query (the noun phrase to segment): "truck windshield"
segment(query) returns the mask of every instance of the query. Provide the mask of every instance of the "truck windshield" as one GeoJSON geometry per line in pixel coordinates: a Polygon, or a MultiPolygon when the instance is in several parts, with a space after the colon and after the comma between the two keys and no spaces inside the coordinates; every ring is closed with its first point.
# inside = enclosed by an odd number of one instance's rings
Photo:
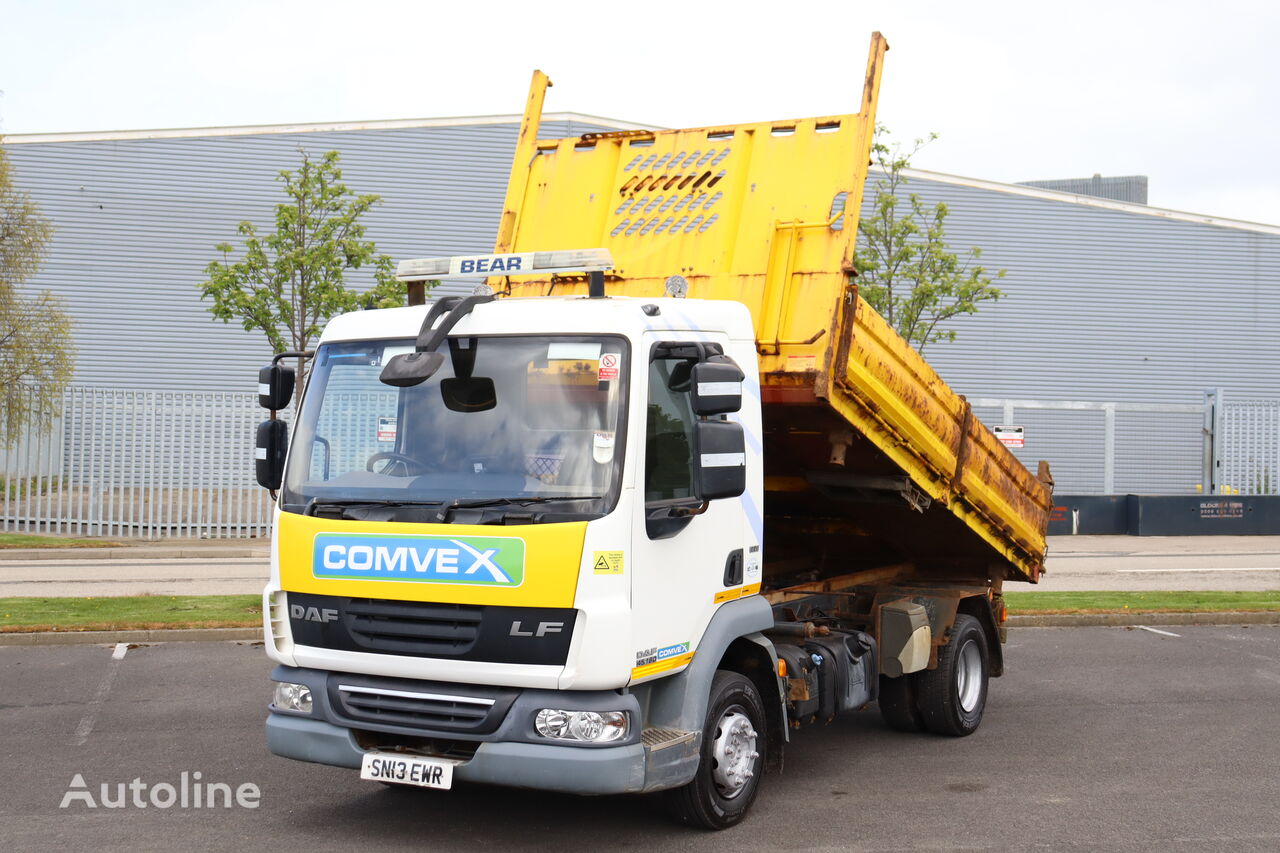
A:
{"type": "Polygon", "coordinates": [[[390,358],[414,350],[413,340],[331,343],[318,348],[292,443],[280,508],[298,513],[319,507],[424,507],[416,519],[450,521],[458,509],[482,507],[491,513],[572,513],[603,514],[613,505],[620,482],[623,444],[620,433],[626,396],[626,340],[609,336],[514,336],[449,338],[441,370],[421,385],[400,389],[380,383],[379,373],[390,358]]]}

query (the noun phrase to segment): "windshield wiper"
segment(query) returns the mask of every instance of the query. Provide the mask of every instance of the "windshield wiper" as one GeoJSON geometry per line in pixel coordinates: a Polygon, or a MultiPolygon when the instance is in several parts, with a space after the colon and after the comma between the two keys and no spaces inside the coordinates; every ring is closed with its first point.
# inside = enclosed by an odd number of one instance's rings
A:
{"type": "MultiPolygon", "coordinates": [[[[588,495],[590,496],[542,496],[481,499],[459,499],[451,502],[440,510],[440,521],[448,521],[453,510],[496,507],[510,507],[507,512],[502,513],[502,519],[508,519],[521,514],[516,511],[526,509],[530,506],[562,502],[576,502],[604,499],[600,496],[588,495]]],[[[533,518],[529,512],[528,517],[533,518]]]]}
{"type": "Polygon", "coordinates": [[[601,500],[602,496],[589,495],[591,496],[546,496],[512,497],[477,499],[458,499],[447,504],[444,509],[481,507],[502,505],[509,504],[523,506],[534,504],[569,501],[601,500]]]}
{"type": "MultiPolygon", "coordinates": [[[[436,522],[446,522],[453,511],[460,510],[499,507],[524,509],[530,506],[550,503],[601,500],[602,496],[589,495],[585,496],[546,496],[479,498],[460,498],[449,501],[441,500],[378,499],[372,500],[337,499],[323,500],[313,497],[304,510],[304,515],[336,517],[328,514],[336,511],[339,518],[366,520],[370,511],[403,507],[429,507],[436,522]]],[[[408,520],[425,521],[429,519],[416,517],[408,520]]]]}
{"type": "Polygon", "coordinates": [[[384,499],[372,500],[348,500],[338,499],[322,500],[318,498],[312,498],[307,504],[303,514],[314,516],[321,509],[336,509],[342,512],[345,517],[347,509],[412,506],[439,506],[446,503],[442,500],[427,501],[419,500],[384,499]]]}

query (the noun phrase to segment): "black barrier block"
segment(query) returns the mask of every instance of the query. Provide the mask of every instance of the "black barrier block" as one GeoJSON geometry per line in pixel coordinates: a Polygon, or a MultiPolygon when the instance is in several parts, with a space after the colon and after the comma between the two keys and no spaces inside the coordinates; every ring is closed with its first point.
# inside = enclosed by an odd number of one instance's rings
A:
{"type": "Polygon", "coordinates": [[[1211,496],[1129,496],[1129,532],[1134,535],[1280,535],[1280,495],[1252,496],[1211,496]]]}
{"type": "Polygon", "coordinates": [[[1048,529],[1048,535],[1218,535],[1280,535],[1280,495],[1252,496],[1145,496],[1141,495],[1077,496],[1056,495],[1048,529]]]}
{"type": "Polygon", "coordinates": [[[1054,495],[1054,506],[1048,528],[1048,535],[1098,535],[1102,534],[1121,535],[1129,533],[1129,514],[1128,507],[1131,495],[1105,495],[1071,496],[1054,495]]]}

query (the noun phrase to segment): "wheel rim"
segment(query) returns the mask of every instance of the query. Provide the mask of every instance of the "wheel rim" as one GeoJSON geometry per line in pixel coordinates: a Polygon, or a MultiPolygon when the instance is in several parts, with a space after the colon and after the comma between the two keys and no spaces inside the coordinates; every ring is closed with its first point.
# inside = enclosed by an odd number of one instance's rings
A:
{"type": "Polygon", "coordinates": [[[982,665],[981,654],[976,642],[970,639],[961,648],[957,659],[956,674],[957,693],[960,706],[965,713],[973,712],[979,703],[982,689],[982,665]]]}
{"type": "Polygon", "coordinates": [[[715,736],[712,745],[713,780],[721,796],[726,799],[732,799],[741,793],[754,775],[754,767],[756,758],[757,732],[742,708],[736,705],[727,709],[717,723],[715,736]]]}

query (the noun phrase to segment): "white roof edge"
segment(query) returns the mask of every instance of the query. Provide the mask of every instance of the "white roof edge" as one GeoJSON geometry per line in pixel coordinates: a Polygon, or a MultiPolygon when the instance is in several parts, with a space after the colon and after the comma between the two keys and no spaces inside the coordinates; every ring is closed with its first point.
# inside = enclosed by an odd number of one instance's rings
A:
{"type": "Polygon", "coordinates": [[[1271,234],[1280,235],[1280,226],[1155,207],[1144,204],[1114,200],[1036,187],[970,178],[910,168],[902,170],[905,177],[975,188],[1045,200],[1150,216],[1175,221],[1180,221],[1271,234]]]}
{"type": "MultiPolygon", "coordinates": [[[[2,136],[5,145],[21,144],[162,139],[203,137],[332,132],[494,124],[518,124],[522,118],[520,114],[406,119],[372,120],[367,121],[299,123],[291,124],[106,131],[16,134],[2,136]]],[[[561,121],[586,123],[622,130],[658,130],[655,126],[572,112],[545,113],[541,118],[544,123],[561,121]]]]}

